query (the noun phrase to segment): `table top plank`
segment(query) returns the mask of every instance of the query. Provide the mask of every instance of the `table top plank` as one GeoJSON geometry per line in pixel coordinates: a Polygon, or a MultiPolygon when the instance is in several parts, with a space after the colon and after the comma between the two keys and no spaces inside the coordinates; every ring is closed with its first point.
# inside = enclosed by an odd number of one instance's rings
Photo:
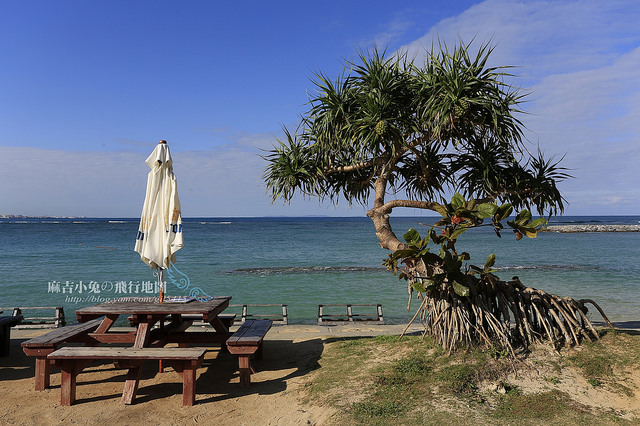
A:
{"type": "Polygon", "coordinates": [[[99,315],[191,315],[203,315],[203,318],[213,318],[227,308],[231,297],[227,296],[223,297],[217,297],[208,301],[195,301],[187,303],[161,303],[146,301],[119,301],[107,302],[96,305],[86,307],[76,310],[76,314],[78,321],[82,322],[99,315]]]}

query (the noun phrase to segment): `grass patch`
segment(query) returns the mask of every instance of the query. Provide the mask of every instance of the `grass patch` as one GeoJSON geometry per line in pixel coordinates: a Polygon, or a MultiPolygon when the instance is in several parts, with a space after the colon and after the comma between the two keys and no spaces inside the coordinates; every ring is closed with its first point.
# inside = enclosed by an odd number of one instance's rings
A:
{"type": "MultiPolygon", "coordinates": [[[[473,349],[449,355],[427,338],[424,342],[419,336],[409,336],[400,340],[395,336],[380,336],[375,338],[347,339],[328,342],[320,362],[322,367],[314,373],[309,390],[312,401],[329,404],[338,409],[338,415],[332,420],[338,424],[360,424],[375,425],[398,424],[450,424],[453,420],[457,424],[613,424],[626,421],[609,411],[586,406],[573,400],[571,396],[556,389],[544,392],[530,393],[518,383],[519,374],[512,375],[514,366],[520,366],[530,373],[543,365],[551,366],[554,373],[539,377],[540,389],[546,384],[558,385],[567,381],[562,371],[568,366],[578,367],[586,379],[599,387],[604,377],[609,383],[613,371],[622,365],[629,369],[639,370],[640,336],[625,336],[621,346],[609,341],[587,345],[563,358],[554,352],[543,353],[534,360],[524,359],[516,363],[496,351],[473,349]],[[616,351],[633,352],[613,361],[616,351]]],[[[634,397],[633,389],[616,382],[619,391],[630,398],[634,397]]],[[[619,339],[620,334],[608,338],[619,339]]]]}
{"type": "Polygon", "coordinates": [[[374,419],[387,419],[391,417],[397,417],[402,414],[405,410],[402,404],[396,401],[389,401],[375,402],[367,401],[365,402],[359,402],[352,405],[353,414],[356,420],[361,421],[366,421],[374,419]]]}
{"type": "Polygon", "coordinates": [[[550,383],[554,385],[557,385],[561,383],[561,379],[555,376],[551,376],[553,377],[545,377],[545,380],[550,383]]]}
{"type": "Polygon", "coordinates": [[[525,395],[521,393],[508,393],[500,399],[499,404],[493,416],[497,419],[511,421],[535,420],[544,421],[548,421],[561,419],[563,424],[567,420],[584,415],[590,413],[584,407],[574,403],[565,393],[554,391],[525,395]]]}
{"type": "Polygon", "coordinates": [[[580,368],[585,376],[590,379],[600,380],[606,377],[610,377],[613,373],[613,363],[612,359],[603,354],[595,353],[592,351],[583,351],[568,358],[574,365],[580,368]]]}
{"type": "Polygon", "coordinates": [[[580,369],[588,383],[595,388],[606,386],[606,388],[624,396],[630,397],[634,395],[634,391],[625,383],[624,372],[626,371],[640,368],[640,351],[638,351],[638,336],[620,332],[614,333],[608,332],[603,334],[602,339],[598,342],[587,342],[580,349],[575,351],[566,359],[570,364],[580,369]]]}
{"type": "Polygon", "coordinates": [[[450,393],[460,395],[464,394],[469,395],[474,394],[477,389],[477,379],[476,366],[467,364],[460,364],[456,365],[448,365],[441,369],[437,377],[442,389],[450,393]]]}

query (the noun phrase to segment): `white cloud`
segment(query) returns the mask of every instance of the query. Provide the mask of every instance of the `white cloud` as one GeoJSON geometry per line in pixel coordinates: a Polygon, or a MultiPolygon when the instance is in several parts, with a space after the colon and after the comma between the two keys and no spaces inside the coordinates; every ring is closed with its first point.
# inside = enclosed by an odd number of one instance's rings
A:
{"type": "MultiPolygon", "coordinates": [[[[144,162],[148,154],[107,152],[76,152],[33,148],[0,146],[0,181],[11,183],[0,186],[0,214],[19,214],[36,216],[136,217],[140,214],[144,197],[148,167],[144,162]]],[[[295,200],[286,207],[280,201],[272,205],[261,178],[266,163],[259,157],[257,149],[246,149],[250,145],[262,146],[265,142],[264,135],[258,135],[253,143],[248,135],[242,137],[246,146],[226,145],[207,151],[172,152],[184,217],[307,215],[362,216],[365,209],[343,205],[337,208],[314,201],[295,200]]]]}
{"type": "Polygon", "coordinates": [[[571,2],[488,0],[470,8],[460,15],[441,21],[422,38],[404,47],[414,56],[439,39],[452,46],[459,40],[468,42],[475,38],[475,45],[491,40],[496,47],[492,57],[493,65],[517,65],[513,72],[523,77],[515,79],[514,84],[532,91],[524,108],[529,114],[522,118],[528,129],[528,139],[549,155],[567,155],[562,164],[570,169],[574,178],[560,185],[569,203],[568,214],[639,214],[640,209],[640,169],[640,81],[637,76],[640,65],[640,36],[636,26],[640,19],[640,6],[634,1],[575,1],[571,2]]]}

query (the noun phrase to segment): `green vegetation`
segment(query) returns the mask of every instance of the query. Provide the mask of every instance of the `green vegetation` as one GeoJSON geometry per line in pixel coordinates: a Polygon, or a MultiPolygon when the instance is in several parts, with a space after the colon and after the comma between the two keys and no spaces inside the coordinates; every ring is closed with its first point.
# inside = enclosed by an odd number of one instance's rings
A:
{"type": "Polygon", "coordinates": [[[567,297],[563,298],[523,285],[517,277],[505,282],[494,275],[495,254],[490,254],[482,268],[465,262],[470,260],[470,253],[458,251],[457,242],[468,229],[483,226],[491,226],[499,238],[504,229],[503,220],[519,240],[523,237],[536,238],[539,228],[547,222],[541,218],[534,220],[529,210],[523,209],[512,220],[508,220],[514,210],[510,203],[499,205],[491,202],[479,203],[475,200],[467,200],[457,192],[448,203],[438,204],[435,208],[443,217],[423,235],[413,228],[404,234],[405,246],[391,253],[385,262],[386,268],[408,282],[410,293],[417,292],[421,301],[418,312],[428,331],[441,346],[452,352],[461,347],[483,346],[490,348],[495,358],[515,353],[514,346],[527,347],[533,343],[552,342],[555,347],[579,345],[584,340],[598,340],[598,333],[586,315],[586,301],[598,307],[592,300],[576,300],[567,297]],[[439,251],[431,251],[434,245],[439,251]]]}
{"type": "Polygon", "coordinates": [[[603,387],[631,397],[634,393],[633,382],[623,379],[618,372],[623,372],[640,364],[640,351],[634,346],[634,340],[624,333],[609,333],[606,337],[607,342],[611,342],[612,347],[605,351],[597,350],[600,346],[593,343],[587,345],[586,350],[576,352],[567,358],[567,363],[580,369],[589,384],[594,387],[603,387]]]}
{"type": "Polygon", "coordinates": [[[263,177],[274,201],[279,198],[288,203],[296,193],[337,202],[341,199],[371,207],[367,214],[372,220],[382,247],[394,250],[405,246],[392,231],[389,216],[396,207],[438,211],[440,199],[446,194],[458,192],[477,203],[498,201],[511,204],[516,210],[536,208],[540,213],[563,212],[564,200],[555,184],[568,177],[558,162],[545,159],[542,153],[531,154],[525,145],[520,106],[527,94],[505,81],[514,77],[509,71],[513,67],[489,65],[494,47],[484,43],[476,48],[461,42],[451,49],[441,44],[423,52],[423,56],[412,60],[402,53],[387,54],[376,49],[359,52],[357,60],[345,62],[343,74],[333,79],[320,72],[312,80],[317,89],[309,94],[308,111],[303,114],[295,132],[285,128],[285,140],[279,142],[263,158],[268,162],[263,177]],[[389,199],[398,196],[407,199],[389,199]]]}
{"type": "Polygon", "coordinates": [[[556,297],[539,290],[529,289],[518,280],[502,281],[493,275],[494,255],[489,256],[483,268],[466,264],[470,254],[456,250],[457,239],[467,230],[489,220],[499,237],[505,221],[517,239],[536,236],[537,230],[546,223],[544,218],[533,219],[530,209],[549,216],[564,211],[564,200],[556,184],[570,177],[558,161],[546,158],[539,150],[533,155],[526,145],[520,107],[527,94],[510,84],[510,66],[490,66],[493,47],[485,43],[476,48],[460,42],[451,49],[441,43],[414,60],[399,52],[389,56],[383,51],[359,52],[357,60],[345,62],[343,74],[334,80],[319,72],[313,81],[317,90],[310,93],[307,112],[303,114],[295,131],[284,128],[284,137],[263,157],[267,162],[263,177],[274,201],[290,202],[296,194],[337,202],[341,199],[366,206],[382,248],[392,251],[385,265],[394,272],[403,264],[401,278],[407,279],[410,292],[420,292],[423,301],[418,310],[436,342],[452,353],[462,347],[495,346],[514,355],[514,346],[526,346],[542,341],[571,346],[598,336],[586,317],[584,302],[556,297]],[[401,241],[391,227],[390,216],[395,208],[425,209],[443,215],[424,237],[410,229],[401,241]],[[439,252],[430,252],[428,243],[441,246],[439,252]]]}
{"type": "Polygon", "coordinates": [[[574,424],[636,424],[640,419],[640,406],[633,411],[597,405],[593,392],[598,392],[605,401],[611,393],[633,401],[639,391],[629,378],[640,373],[640,336],[619,333],[605,335],[602,342],[571,350],[566,354],[559,354],[544,347],[534,348],[532,355],[516,360],[519,372],[515,375],[514,360],[509,357],[497,357],[488,350],[474,349],[450,355],[428,337],[424,340],[416,336],[408,336],[398,340],[398,336],[387,336],[329,341],[320,361],[321,368],[314,374],[307,388],[308,402],[330,405],[338,410],[331,422],[342,425],[365,425],[480,424],[503,425],[574,424]],[[584,385],[589,380],[602,380],[602,385],[591,389],[589,399],[583,397],[590,385],[584,385]],[[582,387],[567,378],[579,371],[584,378],[582,387]]]}

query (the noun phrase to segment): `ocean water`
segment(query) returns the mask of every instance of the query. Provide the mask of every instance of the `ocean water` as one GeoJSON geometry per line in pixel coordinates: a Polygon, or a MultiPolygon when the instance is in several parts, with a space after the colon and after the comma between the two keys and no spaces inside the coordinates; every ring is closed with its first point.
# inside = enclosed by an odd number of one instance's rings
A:
{"type": "MultiPolygon", "coordinates": [[[[232,296],[233,304],[287,304],[290,323],[314,323],[319,304],[382,304],[386,322],[405,323],[412,317],[417,304],[415,298],[411,310],[407,310],[408,294],[406,284],[380,266],[387,252],[379,247],[372,222],[366,217],[341,218],[306,217],[302,218],[191,218],[184,221],[185,246],[177,252],[176,269],[168,280],[168,295],[187,295],[191,293],[232,296]]],[[[0,307],[27,306],[63,306],[71,321],[75,309],[119,297],[154,296],[157,278],[133,250],[139,219],[84,219],[0,219],[0,241],[3,251],[0,260],[1,291],[0,307]]],[[[505,280],[517,275],[524,284],[563,296],[593,299],[603,308],[612,321],[640,320],[637,295],[640,290],[640,233],[542,233],[535,239],[517,240],[507,231],[498,239],[489,227],[468,231],[459,241],[458,248],[471,253],[471,264],[483,265],[489,254],[496,252],[498,275],[505,280]]],[[[551,224],[639,224],[640,216],[562,217],[553,219],[551,224]]],[[[436,218],[401,217],[392,219],[393,228],[399,236],[411,227],[425,233],[436,218]]],[[[371,313],[375,308],[360,308],[361,313],[371,313]]],[[[602,320],[594,309],[591,319],[602,320]]]]}

